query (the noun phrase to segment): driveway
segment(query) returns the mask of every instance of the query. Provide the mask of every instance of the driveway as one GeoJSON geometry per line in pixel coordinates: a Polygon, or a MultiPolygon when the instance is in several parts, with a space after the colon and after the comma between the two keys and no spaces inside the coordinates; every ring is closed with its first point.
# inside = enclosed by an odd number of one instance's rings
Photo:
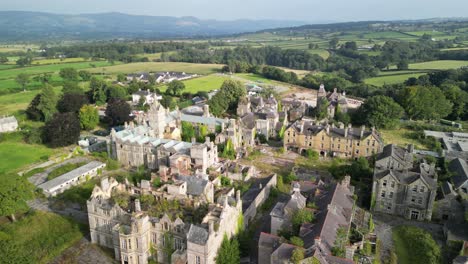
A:
{"type": "Polygon", "coordinates": [[[50,173],[55,169],[70,163],[76,164],[75,163],[85,162],[89,161],[89,158],[85,157],[76,157],[78,158],[74,158],[67,160],[55,165],[48,168],[43,172],[42,172],[35,174],[28,178],[29,181],[36,186],[37,186],[47,181],[47,177],[49,173],[50,173]]]}

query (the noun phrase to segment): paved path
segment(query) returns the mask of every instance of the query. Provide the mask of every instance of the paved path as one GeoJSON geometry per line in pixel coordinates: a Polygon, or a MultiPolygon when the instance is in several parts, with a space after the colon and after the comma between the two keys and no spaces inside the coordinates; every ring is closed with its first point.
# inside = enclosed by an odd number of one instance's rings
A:
{"type": "Polygon", "coordinates": [[[89,161],[89,158],[85,157],[76,157],[78,158],[73,158],[62,162],[56,165],[52,166],[48,168],[43,172],[42,172],[35,174],[28,178],[28,180],[36,186],[37,186],[47,181],[47,177],[49,173],[50,173],[55,169],[57,168],[65,165],[71,163],[75,164],[76,163],[85,162],[89,161]]]}

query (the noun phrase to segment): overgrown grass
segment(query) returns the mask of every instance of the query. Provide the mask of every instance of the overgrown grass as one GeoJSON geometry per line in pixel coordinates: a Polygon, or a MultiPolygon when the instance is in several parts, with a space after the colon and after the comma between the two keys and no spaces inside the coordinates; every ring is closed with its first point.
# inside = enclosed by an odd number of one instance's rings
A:
{"type": "MultiPolygon", "coordinates": [[[[33,91],[20,92],[12,94],[0,95],[0,115],[11,115],[16,113],[17,111],[26,109],[31,101],[41,90],[35,90],[33,91]]],[[[60,94],[62,87],[54,87],[55,94],[60,94]]]]}
{"type": "Polygon", "coordinates": [[[393,228],[392,233],[396,254],[398,258],[398,263],[402,264],[423,263],[439,263],[440,259],[440,249],[432,237],[431,234],[419,228],[412,226],[400,226],[393,228]]]}
{"type": "MultiPolygon", "coordinates": [[[[219,89],[224,81],[229,78],[228,76],[208,75],[210,76],[205,76],[192,79],[184,81],[182,82],[184,83],[186,88],[183,92],[189,92],[193,94],[198,92],[201,91],[209,91],[217,89],[219,89]]],[[[167,89],[167,85],[157,87],[162,91],[164,91],[167,89]]]]}
{"type": "Polygon", "coordinates": [[[21,168],[29,164],[41,161],[47,160],[52,154],[57,153],[57,151],[46,147],[42,145],[36,145],[28,144],[23,141],[23,137],[21,133],[15,132],[16,133],[5,134],[1,135],[0,146],[0,178],[8,173],[16,172],[21,168]]]}
{"type": "Polygon", "coordinates": [[[208,74],[212,73],[217,72],[224,66],[220,64],[199,64],[191,63],[169,62],[144,62],[142,63],[134,63],[105,67],[99,67],[94,69],[90,69],[90,72],[98,73],[102,73],[115,74],[121,73],[128,74],[126,73],[145,72],[175,71],[180,72],[203,74],[208,74]]]}
{"type": "Polygon", "coordinates": [[[67,218],[51,213],[37,211],[29,214],[17,222],[0,225],[0,254],[2,263],[47,263],[57,256],[63,251],[78,241],[83,237],[84,227],[67,218]]]}

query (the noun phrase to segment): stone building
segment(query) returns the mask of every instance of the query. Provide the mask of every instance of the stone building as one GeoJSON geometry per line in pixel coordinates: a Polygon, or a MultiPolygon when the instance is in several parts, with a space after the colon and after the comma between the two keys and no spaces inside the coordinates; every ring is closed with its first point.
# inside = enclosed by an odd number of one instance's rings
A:
{"type": "Polygon", "coordinates": [[[413,147],[411,144],[407,149],[392,145],[386,145],[382,153],[378,155],[375,165],[373,181],[373,189],[372,193],[373,197],[372,205],[373,211],[402,216],[408,219],[421,220],[430,220],[432,216],[432,212],[437,190],[437,176],[434,164],[429,164],[422,160],[416,163],[413,159],[413,147]]]}
{"type": "Polygon", "coordinates": [[[300,153],[308,149],[315,150],[323,156],[342,157],[346,158],[367,157],[380,152],[383,144],[380,136],[375,129],[366,130],[364,126],[360,128],[346,127],[345,126],[337,127],[333,125],[316,123],[313,121],[304,119],[295,122],[285,130],[283,142],[285,149],[296,151],[300,153]]]}
{"type": "MultiPolygon", "coordinates": [[[[214,264],[216,255],[225,234],[230,237],[236,232],[238,220],[242,213],[242,201],[238,191],[234,198],[231,194],[219,197],[216,203],[209,203],[208,213],[204,217],[201,224],[186,223],[179,218],[171,219],[166,213],[161,217],[153,217],[143,211],[138,196],[127,209],[123,209],[111,199],[116,191],[126,192],[130,186],[120,184],[111,178],[102,180],[100,186],[95,186],[91,197],[87,202],[91,241],[101,246],[113,249],[116,260],[123,264],[146,264],[150,258],[160,263],[173,263],[214,264]]],[[[130,188],[130,195],[138,195],[137,191],[149,188],[151,195],[155,195],[156,199],[165,199],[152,192],[151,187],[143,186],[137,188],[130,188]]]]}
{"type": "Polygon", "coordinates": [[[334,184],[326,184],[320,181],[313,183],[308,183],[308,187],[304,188],[296,183],[294,186],[293,197],[289,201],[290,205],[279,203],[275,207],[272,212],[272,217],[271,234],[262,232],[258,242],[258,264],[290,263],[293,250],[298,247],[287,243],[275,233],[280,225],[284,228],[284,224],[279,222],[275,223],[273,222],[279,219],[286,219],[286,217],[294,208],[305,207],[306,200],[316,206],[312,209],[306,208],[314,213],[315,220],[311,223],[306,223],[301,225],[298,236],[304,241],[303,249],[305,253],[304,260],[300,263],[307,263],[318,260],[322,264],[333,264],[338,263],[349,264],[353,263],[353,257],[354,247],[350,246],[346,248],[350,253],[344,258],[337,257],[332,255],[332,248],[335,244],[337,229],[342,228],[349,230],[353,222],[356,208],[353,199],[354,189],[350,184],[350,177],[346,176],[344,180],[340,183],[334,184]],[[303,189],[308,191],[306,192],[300,191],[303,189]]]}
{"type": "Polygon", "coordinates": [[[364,102],[362,99],[356,98],[347,97],[345,92],[339,93],[337,89],[338,88],[334,88],[333,92],[326,92],[323,83],[319,89],[317,96],[317,105],[319,105],[322,98],[326,99],[329,104],[327,111],[330,118],[334,117],[337,106],[341,112],[345,113],[354,111],[358,109],[364,102]]]}
{"type": "Polygon", "coordinates": [[[283,113],[280,120],[280,114],[278,110],[278,101],[272,96],[264,99],[262,96],[247,96],[239,100],[237,111],[237,115],[240,117],[244,127],[251,129],[255,127],[256,133],[264,135],[267,140],[271,137],[275,137],[279,131],[278,127],[280,128],[287,124],[287,113],[283,113]]]}
{"type": "Polygon", "coordinates": [[[278,202],[273,209],[270,214],[271,220],[271,234],[277,235],[279,230],[288,230],[292,228],[291,219],[293,214],[297,211],[306,207],[306,197],[303,196],[300,191],[300,187],[299,183],[295,182],[292,187],[292,192],[289,201],[286,203],[278,202]]]}
{"type": "Polygon", "coordinates": [[[18,123],[17,119],[13,116],[8,116],[10,117],[4,117],[0,118],[0,133],[11,132],[16,131],[18,128],[18,123]]]}

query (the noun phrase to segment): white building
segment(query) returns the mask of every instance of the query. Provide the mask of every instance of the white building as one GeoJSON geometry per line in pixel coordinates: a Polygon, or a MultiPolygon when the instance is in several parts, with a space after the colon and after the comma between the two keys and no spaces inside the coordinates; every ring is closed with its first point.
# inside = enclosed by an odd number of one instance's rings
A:
{"type": "Polygon", "coordinates": [[[93,161],[89,163],[69,172],[51,180],[37,186],[42,189],[47,196],[55,196],[58,194],[63,192],[73,186],[77,185],[82,182],[87,181],[88,179],[97,175],[99,170],[100,169],[104,168],[107,164],[97,161],[93,161]]]}
{"type": "Polygon", "coordinates": [[[162,96],[158,95],[155,93],[151,92],[148,90],[141,90],[140,88],[140,90],[132,94],[132,101],[134,104],[138,104],[139,103],[141,98],[143,97],[145,100],[145,104],[151,104],[156,100],[161,100],[162,98],[162,96]]]}
{"type": "Polygon", "coordinates": [[[6,117],[0,118],[0,133],[16,131],[18,127],[18,123],[17,119],[13,116],[8,116],[10,117],[6,117]]]}

